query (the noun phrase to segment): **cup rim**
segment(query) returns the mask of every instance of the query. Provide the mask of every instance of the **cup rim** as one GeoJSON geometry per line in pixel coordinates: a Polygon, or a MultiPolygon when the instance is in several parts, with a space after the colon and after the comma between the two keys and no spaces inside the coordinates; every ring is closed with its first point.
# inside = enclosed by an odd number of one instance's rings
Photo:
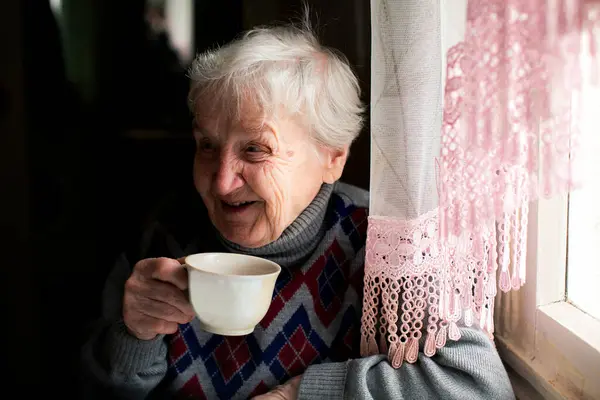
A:
{"type": "Polygon", "coordinates": [[[212,275],[238,279],[252,279],[269,277],[274,276],[278,276],[281,272],[281,266],[273,261],[263,258],[251,255],[221,252],[207,252],[203,253],[197,253],[188,255],[184,259],[185,267],[196,271],[212,275]],[[275,268],[275,271],[263,274],[245,275],[226,273],[220,273],[213,271],[206,270],[188,263],[188,258],[199,256],[221,256],[245,258],[251,258],[269,264],[275,268]]]}

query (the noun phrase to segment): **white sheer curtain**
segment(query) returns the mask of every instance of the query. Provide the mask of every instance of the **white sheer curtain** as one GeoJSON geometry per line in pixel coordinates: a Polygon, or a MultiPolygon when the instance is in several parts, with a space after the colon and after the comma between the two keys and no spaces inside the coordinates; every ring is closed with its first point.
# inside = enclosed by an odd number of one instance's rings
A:
{"type": "Polygon", "coordinates": [[[430,357],[449,340],[460,340],[459,325],[478,326],[492,337],[494,304],[498,287],[505,291],[520,288],[524,283],[529,201],[571,190],[575,186],[577,153],[582,140],[571,100],[580,88],[581,69],[580,52],[585,46],[596,59],[594,40],[583,45],[582,36],[598,28],[598,0],[371,0],[372,46],[371,115],[371,201],[366,256],[361,350],[364,355],[385,352],[396,368],[404,361],[416,362],[420,349],[430,357]]]}
{"type": "Polygon", "coordinates": [[[413,0],[371,0],[372,37],[371,122],[371,203],[367,251],[362,346],[362,354],[387,353],[396,368],[405,360],[415,362],[424,331],[426,338],[427,355],[433,355],[436,348],[443,346],[448,335],[457,339],[456,328],[449,332],[449,323],[439,318],[444,256],[438,238],[438,203],[436,171],[441,140],[443,85],[445,74],[443,62],[447,49],[463,38],[465,1],[413,0]]]}

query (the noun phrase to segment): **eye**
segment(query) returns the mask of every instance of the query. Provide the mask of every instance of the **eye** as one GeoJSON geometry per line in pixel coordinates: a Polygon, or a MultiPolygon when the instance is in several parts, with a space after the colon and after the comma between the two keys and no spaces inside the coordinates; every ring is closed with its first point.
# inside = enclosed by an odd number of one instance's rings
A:
{"type": "Polygon", "coordinates": [[[212,153],[216,148],[216,146],[209,140],[205,138],[202,138],[197,141],[197,147],[198,151],[205,153],[212,153]]]}
{"type": "Polygon", "coordinates": [[[193,130],[193,134],[196,146],[196,158],[210,159],[214,158],[221,149],[221,144],[218,136],[210,133],[197,124],[196,123],[193,130]]]}
{"type": "Polygon", "coordinates": [[[244,153],[246,157],[249,161],[260,161],[267,157],[271,152],[269,148],[263,145],[255,143],[249,143],[244,149],[244,153]]]}

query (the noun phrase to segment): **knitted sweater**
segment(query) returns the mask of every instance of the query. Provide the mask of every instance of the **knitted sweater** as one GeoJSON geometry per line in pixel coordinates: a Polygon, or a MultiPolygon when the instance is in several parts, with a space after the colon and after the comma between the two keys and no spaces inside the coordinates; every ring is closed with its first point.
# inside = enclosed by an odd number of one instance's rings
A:
{"type": "Polygon", "coordinates": [[[423,356],[414,364],[405,364],[398,370],[392,368],[383,356],[359,358],[359,350],[364,250],[366,236],[368,193],[346,184],[325,185],[310,205],[285,231],[277,241],[258,249],[246,249],[224,240],[208,221],[199,197],[194,198],[189,207],[180,202],[157,219],[142,237],[140,246],[122,256],[107,280],[104,296],[103,314],[82,353],[88,397],[134,399],[153,398],[244,399],[263,393],[294,376],[302,374],[299,399],[514,399],[513,393],[505,370],[492,343],[481,331],[464,328],[460,342],[449,344],[431,358],[423,356]],[[242,337],[226,337],[201,331],[196,320],[180,326],[176,334],[143,341],[128,334],[121,320],[121,305],[124,284],[136,262],[147,257],[166,257],[175,258],[203,251],[227,251],[257,255],[278,262],[282,267],[268,312],[252,334],[242,337]]]}

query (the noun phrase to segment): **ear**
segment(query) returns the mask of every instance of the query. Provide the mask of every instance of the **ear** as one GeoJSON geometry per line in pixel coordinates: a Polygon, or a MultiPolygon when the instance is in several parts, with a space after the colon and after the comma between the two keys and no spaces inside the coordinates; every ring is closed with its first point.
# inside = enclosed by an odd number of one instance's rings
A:
{"type": "Polygon", "coordinates": [[[332,184],[341,178],[342,173],[346,163],[349,153],[349,148],[350,147],[346,146],[340,149],[326,149],[324,152],[323,179],[324,183],[332,184]]]}

